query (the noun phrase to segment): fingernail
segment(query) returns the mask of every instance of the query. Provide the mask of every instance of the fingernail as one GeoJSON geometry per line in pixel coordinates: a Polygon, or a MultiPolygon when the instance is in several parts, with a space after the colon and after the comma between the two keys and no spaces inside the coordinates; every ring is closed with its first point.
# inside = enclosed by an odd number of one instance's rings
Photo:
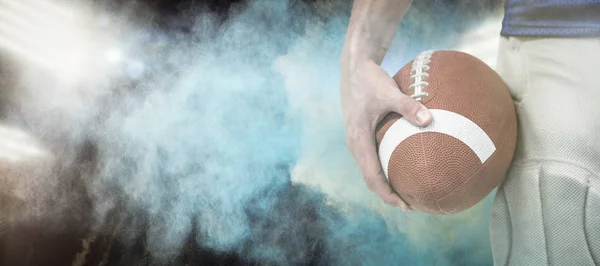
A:
{"type": "Polygon", "coordinates": [[[417,112],[416,118],[417,122],[421,124],[431,119],[431,114],[427,109],[423,108],[417,112]]]}
{"type": "Polygon", "coordinates": [[[410,212],[414,210],[410,207],[398,206],[396,206],[404,212],[410,212]]]}

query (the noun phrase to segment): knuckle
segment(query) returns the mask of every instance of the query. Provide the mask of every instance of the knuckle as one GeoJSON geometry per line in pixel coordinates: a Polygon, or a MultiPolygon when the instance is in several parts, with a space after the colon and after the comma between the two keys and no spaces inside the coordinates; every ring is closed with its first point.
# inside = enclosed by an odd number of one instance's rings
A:
{"type": "Polygon", "coordinates": [[[368,124],[362,125],[364,124],[361,124],[354,127],[350,128],[347,134],[351,141],[356,142],[354,143],[360,142],[365,140],[365,137],[368,137],[368,133],[370,132],[368,128],[368,124]]]}
{"type": "Polygon", "coordinates": [[[408,115],[410,115],[412,117],[416,116],[417,112],[422,108],[420,103],[417,101],[411,98],[411,103],[408,108],[408,115]]]}
{"type": "Polygon", "coordinates": [[[346,136],[345,141],[346,145],[350,151],[352,151],[354,146],[354,139],[348,134],[346,134],[346,136]]]}
{"type": "Polygon", "coordinates": [[[356,139],[357,135],[357,128],[358,126],[356,122],[352,121],[346,125],[345,135],[346,133],[346,140],[349,141],[353,141],[356,139]]]}
{"type": "Polygon", "coordinates": [[[369,191],[376,194],[376,190],[374,186],[367,184],[367,187],[369,191]]]}
{"type": "Polygon", "coordinates": [[[375,186],[376,188],[375,181],[372,179],[374,178],[369,177],[365,177],[365,184],[366,184],[368,189],[372,192],[375,193],[375,186]]]}
{"type": "Polygon", "coordinates": [[[387,198],[384,198],[382,199],[385,204],[392,206],[396,206],[395,201],[391,199],[387,198]]]}
{"type": "Polygon", "coordinates": [[[366,176],[365,178],[365,182],[367,187],[371,192],[376,193],[377,191],[377,181],[375,177],[371,176],[366,176]]]}
{"type": "Polygon", "coordinates": [[[355,153],[357,148],[360,146],[359,143],[361,139],[360,132],[359,134],[360,131],[356,129],[351,129],[347,131],[345,141],[346,145],[352,153],[355,153]]]}
{"type": "Polygon", "coordinates": [[[402,94],[402,96],[400,96],[401,100],[399,100],[397,104],[402,112],[404,112],[400,115],[407,116],[415,115],[420,108],[421,108],[421,104],[416,100],[409,96],[402,94]]]}

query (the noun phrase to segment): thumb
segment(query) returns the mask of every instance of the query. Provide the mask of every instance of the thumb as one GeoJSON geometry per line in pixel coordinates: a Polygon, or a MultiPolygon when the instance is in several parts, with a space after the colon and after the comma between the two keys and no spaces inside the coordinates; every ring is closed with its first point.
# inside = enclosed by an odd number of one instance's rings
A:
{"type": "Polygon", "coordinates": [[[386,107],[389,111],[398,113],[407,119],[408,121],[417,126],[426,126],[430,124],[433,118],[432,113],[422,104],[418,101],[396,89],[390,91],[392,92],[385,99],[385,103],[386,107]]]}

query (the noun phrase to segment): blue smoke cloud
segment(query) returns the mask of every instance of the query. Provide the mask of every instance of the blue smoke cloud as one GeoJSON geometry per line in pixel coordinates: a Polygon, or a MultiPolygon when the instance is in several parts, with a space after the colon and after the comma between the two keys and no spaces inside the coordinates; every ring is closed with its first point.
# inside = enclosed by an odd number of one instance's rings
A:
{"type": "MultiPolygon", "coordinates": [[[[60,124],[47,121],[38,131],[48,134],[67,135],[66,140],[80,146],[84,139],[95,144],[97,161],[83,181],[92,200],[97,230],[101,230],[115,209],[127,214],[132,221],[120,224],[117,240],[130,247],[142,234],[149,254],[159,262],[173,261],[178,255],[192,233],[198,246],[219,252],[240,254],[245,259],[263,264],[289,265],[304,264],[341,265],[491,265],[486,244],[487,210],[482,206],[462,216],[444,218],[420,214],[399,214],[397,210],[367,203],[372,197],[363,185],[345,148],[338,98],[339,58],[349,12],[325,18],[314,11],[311,6],[293,1],[256,0],[235,8],[225,24],[219,24],[217,18],[207,13],[196,14],[191,34],[162,33],[151,27],[135,30],[128,38],[131,56],[138,56],[139,62],[122,72],[137,80],[133,84],[113,82],[110,86],[93,85],[95,105],[60,109],[75,123],[60,124]],[[319,176],[309,171],[292,176],[299,162],[307,158],[324,164],[314,166],[329,174],[319,176]],[[332,179],[334,189],[350,191],[357,201],[337,196],[318,184],[332,179]],[[96,110],[88,116],[75,115],[90,109],[96,110]],[[316,155],[311,152],[318,148],[325,152],[316,155]],[[340,182],[350,172],[349,180],[340,182]]],[[[417,8],[410,12],[384,65],[392,73],[421,50],[451,46],[456,28],[466,22],[451,21],[440,25],[437,31],[420,24],[425,21],[438,22],[444,18],[417,8]]],[[[429,10],[446,10],[444,5],[429,10]]],[[[81,102],[78,97],[68,101],[81,102]]]]}

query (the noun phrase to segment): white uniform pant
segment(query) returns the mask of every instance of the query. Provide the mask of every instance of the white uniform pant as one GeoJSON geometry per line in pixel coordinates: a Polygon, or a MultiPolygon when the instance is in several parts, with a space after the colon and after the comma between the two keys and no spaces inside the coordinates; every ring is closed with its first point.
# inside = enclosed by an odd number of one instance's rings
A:
{"type": "Polygon", "coordinates": [[[497,65],[498,71],[510,88],[515,102],[519,125],[517,147],[513,164],[503,185],[499,187],[494,200],[490,225],[491,241],[494,265],[600,265],[600,38],[573,39],[502,37],[497,65]]]}

